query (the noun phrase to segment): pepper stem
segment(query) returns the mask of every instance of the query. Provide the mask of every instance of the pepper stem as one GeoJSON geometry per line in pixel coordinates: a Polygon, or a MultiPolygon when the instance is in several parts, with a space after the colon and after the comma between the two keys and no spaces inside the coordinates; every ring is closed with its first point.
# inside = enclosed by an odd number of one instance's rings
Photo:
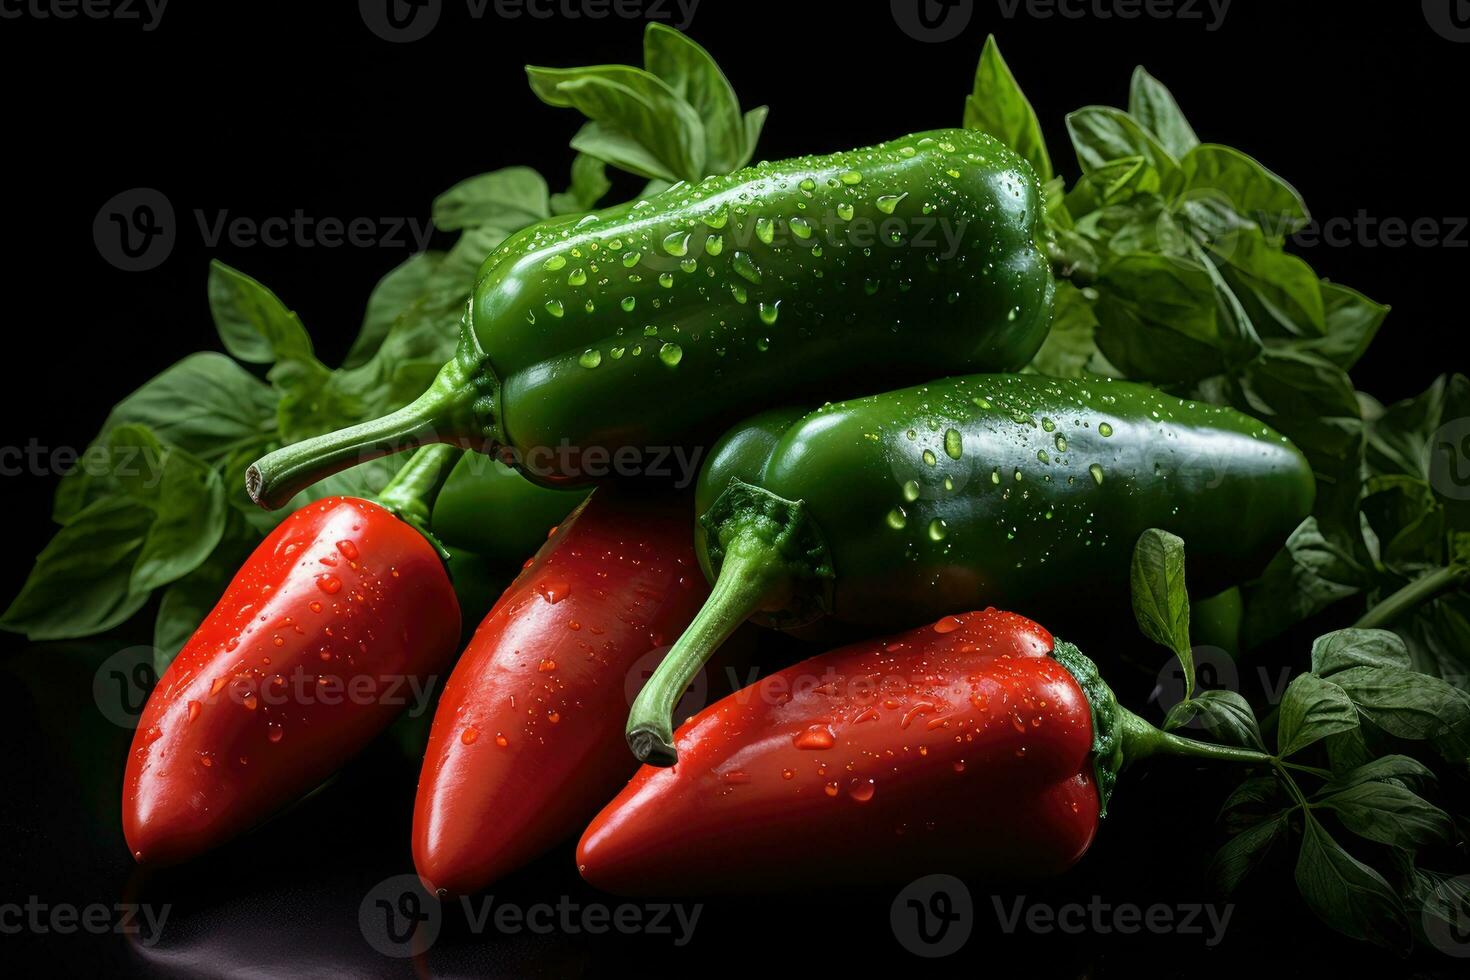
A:
{"type": "Polygon", "coordinates": [[[1117,705],[1123,757],[1128,763],[1153,755],[1164,755],[1252,764],[1269,764],[1274,761],[1272,756],[1264,752],[1241,747],[1198,741],[1163,731],[1127,709],[1117,705]]]}
{"type": "Polygon", "coordinates": [[[427,391],[410,404],[386,416],[315,437],[276,450],[258,460],[246,471],[246,488],[252,500],[266,509],[280,508],[302,490],[326,476],[370,460],[437,442],[488,453],[497,443],[489,434],[493,426],[494,402],[493,379],[472,360],[460,354],[445,364],[427,391]]]}
{"type": "Polygon", "coordinates": [[[1385,628],[1406,612],[1421,604],[1429,601],[1446,591],[1456,588],[1470,578],[1470,567],[1458,564],[1451,564],[1414,580],[1386,597],[1361,617],[1353,626],[1358,629],[1385,628]]]}
{"type": "Polygon", "coordinates": [[[375,497],[376,502],[422,533],[428,534],[429,522],[435,499],[461,457],[461,452],[451,445],[437,444],[420,448],[375,497]]]}
{"type": "Polygon", "coordinates": [[[786,499],[763,488],[734,478],[699,521],[707,531],[704,547],[717,576],[709,598],[634,701],[625,732],[629,746],[642,762],[665,767],[677,762],[671,716],[677,701],[706,660],[745,619],[758,612],[771,613],[777,624],[794,625],[825,613],[830,607],[827,587],[834,575],[830,554],[814,521],[807,516],[803,501],[786,499]]]}
{"type": "Polygon", "coordinates": [[[626,731],[629,746],[640,761],[657,766],[671,766],[678,760],[672,732],[672,713],[695,675],[718,647],[754,612],[781,605],[793,590],[793,572],[778,550],[752,534],[741,535],[729,544],[710,597],[646,683],[632,705],[626,731]]]}

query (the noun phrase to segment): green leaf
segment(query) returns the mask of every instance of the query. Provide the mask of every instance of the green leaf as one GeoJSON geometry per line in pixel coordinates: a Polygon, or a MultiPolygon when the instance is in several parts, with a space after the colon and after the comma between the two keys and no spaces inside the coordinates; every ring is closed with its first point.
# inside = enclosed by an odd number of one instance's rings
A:
{"type": "Polygon", "coordinates": [[[1288,826],[1287,813],[1280,813],[1242,831],[1221,847],[1212,861],[1208,874],[1214,888],[1221,895],[1228,896],[1234,893],[1247,875],[1262,862],[1274,844],[1285,836],[1288,826]]]}
{"type": "Polygon", "coordinates": [[[520,229],[550,216],[548,189],[544,179],[536,170],[521,166],[512,166],[470,178],[457,184],[434,199],[432,211],[434,224],[442,230],[457,230],[488,225],[510,229],[520,229]]]}
{"type": "Polygon", "coordinates": [[[1269,240],[1278,243],[1307,224],[1310,218],[1303,200],[1292,186],[1247,155],[1231,147],[1215,144],[1201,144],[1191,149],[1180,161],[1184,194],[1206,188],[1224,195],[1236,213],[1258,225],[1269,240]]]}
{"type": "Polygon", "coordinates": [[[1352,938],[1370,941],[1397,951],[1406,949],[1409,942],[1405,910],[1400,899],[1381,874],[1345,851],[1308,812],[1304,824],[1302,845],[1295,872],[1297,886],[1307,904],[1320,919],[1339,932],[1352,938]]]}
{"type": "Polygon", "coordinates": [[[1119,257],[1106,266],[1097,284],[1098,300],[1092,307],[1098,322],[1096,340],[1100,351],[1129,377],[1161,383],[1194,381],[1229,369],[1234,344],[1220,321],[1212,278],[1202,267],[1162,255],[1132,254],[1119,257]]]}
{"type": "Polygon", "coordinates": [[[1470,688],[1470,595],[1461,590],[1420,605],[1407,617],[1403,617],[1395,624],[1406,642],[1416,670],[1443,678],[1463,690],[1470,688]]]}
{"type": "Polygon", "coordinates": [[[1270,562],[1260,581],[1247,589],[1243,630],[1247,647],[1255,647],[1276,636],[1286,629],[1371,586],[1373,581],[1372,573],[1358,562],[1355,554],[1336,537],[1323,534],[1315,518],[1307,518],[1289,537],[1284,547],[1270,562]]]}
{"type": "Polygon", "coordinates": [[[574,214],[592,210],[610,189],[611,185],[606,175],[605,163],[598,158],[578,152],[574,158],[571,167],[571,181],[567,190],[551,196],[550,205],[553,214],[574,214]]]}
{"type": "Polygon", "coordinates": [[[1400,475],[1373,476],[1366,482],[1360,501],[1361,512],[1380,541],[1380,559],[1387,564],[1418,562],[1439,563],[1443,556],[1446,531],[1444,510],[1431,486],[1422,479],[1400,475]]]}
{"type": "Polygon", "coordinates": [[[758,141],[769,112],[769,106],[760,106],[746,112],[743,121],[746,145],[745,153],[747,162],[754,156],[758,141]]]}
{"type": "Polygon", "coordinates": [[[1311,657],[1312,671],[1317,676],[1326,678],[1340,671],[1356,667],[1382,667],[1406,669],[1410,668],[1410,659],[1403,640],[1388,630],[1348,628],[1329,633],[1317,638],[1312,645],[1311,657]]]}
{"type": "Polygon", "coordinates": [[[570,140],[571,147],[581,153],[604,161],[610,165],[634,174],[672,183],[678,179],[656,155],[635,139],[621,132],[594,121],[586,123],[570,140]]]}
{"type": "Polygon", "coordinates": [[[1334,776],[1332,780],[1323,786],[1318,795],[1335,793],[1371,781],[1394,781],[1401,784],[1430,782],[1434,780],[1434,774],[1425,765],[1408,756],[1395,754],[1376,758],[1334,776]]]}
{"type": "Polygon", "coordinates": [[[1280,811],[1284,798],[1280,781],[1275,774],[1250,777],[1244,780],[1234,789],[1221,806],[1218,818],[1230,833],[1237,833],[1246,828],[1257,824],[1280,811]]]}
{"type": "Polygon", "coordinates": [[[385,275],[374,288],[368,299],[363,321],[358,334],[342,365],[345,368],[357,367],[366,362],[378,351],[394,322],[414,305],[428,288],[436,268],[443,258],[441,253],[425,252],[415,254],[385,275]]]}
{"type": "Polygon", "coordinates": [[[1235,407],[1263,421],[1288,437],[1310,462],[1318,482],[1317,516],[1335,530],[1357,526],[1356,508],[1364,440],[1364,428],[1354,387],[1344,370],[1312,353],[1269,347],[1230,386],[1230,399],[1235,407]]]}
{"type": "Polygon", "coordinates": [[[123,623],[145,604],[149,595],[133,593],[129,587],[133,562],[141,549],[154,516],[152,509],[125,496],[112,496],[97,500],[70,519],[43,549],[21,591],[0,620],[0,628],[24,634],[34,641],[68,639],[100,633],[123,623]]]}
{"type": "Polygon", "coordinates": [[[1099,106],[1089,106],[1070,113],[1065,119],[1083,173],[1090,173],[1122,158],[1142,156],[1159,175],[1164,189],[1172,194],[1180,178],[1180,162],[1129,115],[1115,108],[1099,106]]]}
{"type": "Polygon", "coordinates": [[[1209,253],[1220,261],[1220,270],[1236,295],[1240,298],[1258,333],[1264,336],[1289,337],[1320,337],[1326,332],[1324,303],[1318,277],[1307,263],[1269,243],[1257,227],[1241,227],[1210,243],[1209,253]]]}
{"type": "Polygon", "coordinates": [[[1336,685],[1311,674],[1299,674],[1288,687],[1279,709],[1277,737],[1279,757],[1288,757],[1326,736],[1353,729],[1359,725],[1357,710],[1348,695],[1336,685]]]}
{"type": "Polygon", "coordinates": [[[224,487],[219,472],[177,450],[170,450],[165,458],[162,481],[154,509],[156,515],[132,572],[131,590],[136,593],[146,593],[183,577],[204,562],[215,548],[224,532],[227,509],[224,487]]]}
{"type": "Polygon", "coordinates": [[[1451,819],[1446,813],[1403,786],[1379,780],[1363,780],[1351,786],[1338,790],[1320,798],[1316,805],[1332,810],[1345,827],[1357,835],[1386,845],[1410,848],[1427,846],[1448,841],[1452,832],[1451,819]]]}
{"type": "Polygon", "coordinates": [[[1324,336],[1303,341],[1307,348],[1345,370],[1351,369],[1361,357],[1377,333],[1389,310],[1388,306],[1376,303],[1362,294],[1345,286],[1323,280],[1318,285],[1323,304],[1324,336]]]}
{"type": "Polygon", "coordinates": [[[1330,682],[1342,688],[1371,723],[1391,735],[1409,740],[1429,740],[1444,758],[1463,766],[1470,762],[1470,696],[1441,679],[1407,669],[1362,666],[1345,669],[1333,675],[1330,682]]]}
{"type": "Polygon", "coordinates": [[[1056,287],[1052,326],[1042,346],[1028,366],[1027,371],[1059,378],[1078,378],[1094,375],[1116,376],[1120,373],[1109,364],[1098,349],[1095,340],[1096,321],[1090,303],[1080,289],[1068,282],[1062,281],[1056,287]]]}
{"type": "Polygon", "coordinates": [[[1142,533],[1135,544],[1130,567],[1130,580],[1133,612],[1142,632],[1155,642],[1173,651],[1184,667],[1186,700],[1193,694],[1194,672],[1189,633],[1190,608],[1185,579],[1185,542],[1177,536],[1152,527],[1142,533]]]}
{"type": "Polygon", "coordinates": [[[1255,715],[1247,701],[1237,692],[1222,689],[1204,691],[1175,705],[1168,713],[1164,726],[1165,730],[1176,729],[1198,719],[1206,730],[1219,741],[1265,751],[1264,742],[1255,715]]]}
{"type": "Polygon", "coordinates": [[[526,68],[534,92],[550,105],[575,107],[597,125],[601,140],[589,141],[585,127],[573,141],[573,147],[640,175],[673,180],[697,180],[705,174],[705,134],[699,115],[661,79],[647,71],[628,66],[604,65],[570,69],[526,68]],[[623,146],[613,159],[597,151],[615,139],[623,146]],[[628,146],[637,146],[641,152],[635,155],[628,152],[628,146]]]}
{"type": "Polygon", "coordinates": [[[1128,114],[1155,137],[1176,158],[1181,158],[1199,144],[1199,140],[1170,91],[1142,67],[1137,66],[1131,79],[1128,114]]]}
{"type": "Polygon", "coordinates": [[[740,168],[750,159],[751,144],[747,140],[744,121],[734,89],[715,61],[704,48],[680,32],[651,21],[646,28],[644,38],[644,60],[647,70],[665,82],[673,93],[693,108],[702,124],[705,138],[704,167],[709,173],[724,174],[740,168]]]}
{"type": "Polygon", "coordinates": [[[310,338],[298,317],[282,303],[274,293],[252,278],[216,260],[211,262],[208,283],[209,306],[218,332],[224,345],[230,354],[242,361],[265,364],[288,359],[314,360],[310,338]]]}
{"type": "Polygon", "coordinates": [[[217,603],[232,579],[248,557],[258,538],[239,514],[233,514],[221,541],[209,558],[187,575],[167,587],[163,592],[154,625],[155,670],[160,676],[217,603]]]}
{"type": "Polygon", "coordinates": [[[1052,165],[1036,112],[1021,90],[999,50],[994,35],[989,35],[986,41],[976,70],[972,93],[965,99],[963,128],[985,132],[1014,150],[1029,163],[1043,183],[1053,178],[1052,165]]]}

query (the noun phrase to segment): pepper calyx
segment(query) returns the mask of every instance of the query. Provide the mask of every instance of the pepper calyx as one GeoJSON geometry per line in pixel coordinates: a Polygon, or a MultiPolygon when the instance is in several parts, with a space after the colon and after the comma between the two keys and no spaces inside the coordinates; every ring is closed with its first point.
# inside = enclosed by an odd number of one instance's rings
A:
{"type": "Polygon", "coordinates": [[[800,627],[831,613],[835,572],[829,548],[801,500],[793,501],[733,477],[725,490],[699,519],[707,534],[706,549],[712,574],[717,578],[726,559],[735,553],[759,550],[764,563],[779,563],[790,588],[780,601],[758,610],[753,618],[775,628],[790,629],[800,627]]]}
{"type": "Polygon", "coordinates": [[[1111,688],[1103,681],[1096,664],[1074,645],[1065,641],[1056,640],[1051,654],[1074,678],[1086,697],[1091,709],[1093,734],[1092,759],[1100,803],[1099,817],[1104,817],[1124,761],[1125,726],[1131,714],[1120,706],[1111,688]]]}

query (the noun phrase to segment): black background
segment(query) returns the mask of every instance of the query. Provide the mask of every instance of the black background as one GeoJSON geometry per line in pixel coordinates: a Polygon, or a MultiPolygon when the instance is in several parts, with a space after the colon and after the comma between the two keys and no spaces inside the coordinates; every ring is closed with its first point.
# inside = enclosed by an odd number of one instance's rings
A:
{"type": "MultiPolygon", "coordinates": [[[[0,446],[84,447],[116,400],[189,351],[218,348],[204,292],[207,261],[216,256],[265,282],[300,313],[328,364],[346,352],[372,284],[415,249],[406,239],[377,248],[207,245],[195,216],[424,219],[433,196],[465,177],[510,164],[530,164],[564,187],[578,115],[540,105],[527,88],[520,66],[640,61],[642,19],[469,16],[464,0],[446,0],[438,27],[417,43],[389,44],[367,29],[355,3],[171,3],[151,32],[137,20],[37,17],[34,0],[3,0],[0,39],[4,110],[6,324],[0,446]],[[93,218],[112,195],[140,186],[161,190],[178,215],[177,245],[157,269],[124,273],[105,261],[93,239],[93,218]]],[[[1436,220],[1447,237],[1470,211],[1462,150],[1470,47],[1434,32],[1418,2],[1355,4],[1234,0],[1215,31],[1206,4],[1190,4],[1202,19],[1038,16],[981,0],[959,38],[938,44],[915,40],[898,27],[887,2],[700,2],[689,27],[728,73],[744,106],[772,106],[757,155],[771,159],[871,143],[909,131],[957,125],[983,39],[991,31],[1040,115],[1059,171],[1075,177],[1062,115],[1086,103],[1125,104],[1129,72],[1140,62],[1171,88],[1203,139],[1235,144],[1296,184],[1317,219],[1436,220]]],[[[35,646],[7,637],[0,672],[6,721],[0,794],[0,901],[117,902],[132,894],[176,906],[164,943],[144,954],[111,937],[0,935],[0,951],[19,945],[69,973],[100,961],[109,969],[367,975],[616,972],[642,961],[660,970],[795,972],[933,968],[902,950],[888,926],[888,892],[709,904],[689,948],[653,936],[470,936],[452,928],[417,966],[376,957],[360,937],[355,910],[367,887],[408,867],[407,830],[416,767],[387,743],[292,815],[187,872],[148,881],[132,871],[117,824],[120,773],[129,733],[96,716],[89,685],[100,657],[148,636],[146,621],[98,642],[35,646]]],[[[1208,950],[1199,936],[1001,936],[987,893],[972,882],[980,923],[966,949],[938,965],[1014,969],[1040,975],[1217,974],[1259,966],[1266,941],[1286,943],[1271,965],[1312,970],[1324,958],[1392,972],[1460,966],[1446,957],[1402,964],[1328,935],[1298,907],[1286,869],[1239,903],[1224,945],[1208,950]]],[[[1470,232],[1431,248],[1363,240],[1301,250],[1318,271],[1395,307],[1354,381],[1386,402],[1420,392],[1439,372],[1465,368],[1463,289],[1470,232]]],[[[1200,868],[1214,844],[1218,785],[1166,768],[1128,784],[1094,851],[1065,883],[1019,889],[1039,900],[1201,901],[1200,868]]],[[[57,473],[0,477],[9,523],[0,592],[12,596],[52,529],[45,516],[57,473]]],[[[514,901],[596,900],[558,851],[496,893],[514,901]]]]}

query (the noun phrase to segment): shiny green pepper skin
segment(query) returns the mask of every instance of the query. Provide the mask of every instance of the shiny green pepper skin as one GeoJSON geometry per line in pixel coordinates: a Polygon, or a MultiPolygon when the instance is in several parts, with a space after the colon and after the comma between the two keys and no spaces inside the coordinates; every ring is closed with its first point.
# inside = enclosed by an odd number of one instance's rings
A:
{"type": "Polygon", "coordinates": [[[476,553],[496,566],[518,566],[533,555],[545,541],[549,531],[571,513],[586,495],[586,491],[549,489],[532,483],[499,461],[467,452],[450,474],[435,503],[430,522],[431,531],[448,546],[476,553]]]}
{"type": "Polygon", "coordinates": [[[1061,380],[1032,375],[973,375],[824,406],[797,418],[769,412],[725,435],[707,459],[695,499],[701,525],[697,553],[714,584],[710,598],[640,693],[630,716],[627,739],[639,758],[667,763],[674,757],[670,716],[674,702],[712,651],[748,616],[788,630],[822,623],[886,629],[907,627],[960,611],[993,606],[1054,619],[1067,610],[1128,607],[1130,557],[1141,532],[1161,528],[1184,538],[1190,587],[1203,596],[1256,573],[1311,510],[1316,486],[1306,458],[1281,435],[1236,410],[1182,400],[1146,386],[1105,380],[1061,380]]]}
{"type": "Polygon", "coordinates": [[[539,484],[567,487],[625,475],[665,448],[706,446],[725,427],[764,402],[850,396],[952,373],[1020,368],[1036,353],[1049,327],[1055,281],[1044,249],[1041,190],[1027,163],[987,134],[939,129],[852,151],[758,165],[691,185],[681,183],[643,201],[531,227],[508,239],[484,264],[467,315],[459,351],[423,398],[392,416],[280,450],[258,463],[247,478],[253,498],[267,506],[335,468],[427,441],[444,441],[503,457],[539,484]]]}
{"type": "MultiPolygon", "coordinates": [[[[712,453],[698,488],[697,508],[707,516],[730,483],[718,478],[725,469],[758,474],[747,482],[804,507],[830,553],[833,578],[831,616],[860,625],[905,626],[978,603],[1016,610],[1036,609],[1036,599],[1074,588],[1105,589],[1126,602],[1132,548],[1142,530],[1161,527],[1185,539],[1190,583],[1202,597],[1257,573],[1311,509],[1315,485],[1307,460],[1283,437],[1237,410],[1178,399],[1146,386],[1122,382],[1062,380],[1029,375],[983,375],[960,378],[821,407],[796,421],[772,445],[768,427],[756,441],[733,430],[712,453]]],[[[704,561],[720,553],[719,545],[701,550],[704,561]]]]}

